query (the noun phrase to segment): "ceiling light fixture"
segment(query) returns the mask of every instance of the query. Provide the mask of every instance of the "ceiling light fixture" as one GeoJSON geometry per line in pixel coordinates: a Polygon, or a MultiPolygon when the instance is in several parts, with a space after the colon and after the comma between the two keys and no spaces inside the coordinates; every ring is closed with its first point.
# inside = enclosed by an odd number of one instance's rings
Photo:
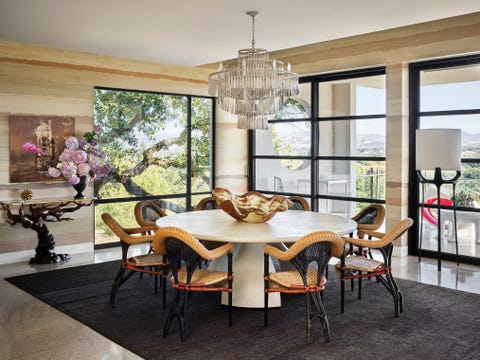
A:
{"type": "Polygon", "coordinates": [[[286,100],[299,93],[298,82],[298,75],[292,72],[289,63],[285,70],[283,62],[269,58],[268,50],[255,47],[255,17],[259,14],[258,11],[248,11],[246,14],[252,17],[252,48],[238,50],[238,58],[221,62],[218,71],[209,75],[209,94],[218,97],[218,105],[223,110],[238,116],[237,127],[241,129],[268,129],[268,118],[278,112],[286,100]]]}

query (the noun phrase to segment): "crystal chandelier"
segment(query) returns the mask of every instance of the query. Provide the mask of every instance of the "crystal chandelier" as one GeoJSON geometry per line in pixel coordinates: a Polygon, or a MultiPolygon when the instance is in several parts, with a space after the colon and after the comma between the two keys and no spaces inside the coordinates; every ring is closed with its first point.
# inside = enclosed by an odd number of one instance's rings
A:
{"type": "Polygon", "coordinates": [[[223,110],[238,116],[237,128],[242,129],[268,129],[268,118],[278,112],[286,100],[299,92],[298,83],[298,75],[290,71],[290,63],[285,70],[283,62],[269,58],[267,49],[255,48],[255,17],[259,15],[257,11],[250,11],[246,14],[252,17],[252,48],[238,50],[238,58],[221,62],[218,71],[209,75],[209,94],[218,97],[218,105],[223,110]]]}

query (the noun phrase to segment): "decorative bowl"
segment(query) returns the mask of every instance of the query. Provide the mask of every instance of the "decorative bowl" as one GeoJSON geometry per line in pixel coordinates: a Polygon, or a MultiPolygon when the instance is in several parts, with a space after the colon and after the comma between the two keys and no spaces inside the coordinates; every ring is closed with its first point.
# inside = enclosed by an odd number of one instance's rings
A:
{"type": "Polygon", "coordinates": [[[236,220],[252,223],[263,223],[269,221],[278,212],[287,211],[292,202],[283,196],[277,195],[269,198],[260,193],[255,191],[251,191],[241,195],[237,195],[233,194],[228,190],[224,188],[215,188],[212,193],[215,198],[217,203],[221,209],[236,220]]]}

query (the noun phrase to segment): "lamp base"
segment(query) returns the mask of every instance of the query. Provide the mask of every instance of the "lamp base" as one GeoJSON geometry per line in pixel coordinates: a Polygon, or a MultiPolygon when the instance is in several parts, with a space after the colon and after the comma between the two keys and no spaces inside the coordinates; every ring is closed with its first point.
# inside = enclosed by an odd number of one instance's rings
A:
{"type": "Polygon", "coordinates": [[[425,184],[431,184],[435,185],[437,192],[437,270],[441,272],[441,237],[442,233],[441,212],[440,213],[441,205],[441,198],[440,194],[441,186],[447,184],[451,184],[453,188],[453,195],[454,225],[455,240],[456,252],[457,266],[459,265],[458,254],[458,246],[457,223],[456,210],[455,191],[456,183],[461,175],[461,171],[457,171],[454,177],[450,179],[443,179],[441,170],[438,166],[435,170],[433,179],[425,178],[421,173],[421,171],[417,171],[417,175],[422,186],[422,209],[420,233],[420,242],[418,250],[419,252],[419,261],[421,261],[422,242],[423,234],[424,191],[425,184]]]}

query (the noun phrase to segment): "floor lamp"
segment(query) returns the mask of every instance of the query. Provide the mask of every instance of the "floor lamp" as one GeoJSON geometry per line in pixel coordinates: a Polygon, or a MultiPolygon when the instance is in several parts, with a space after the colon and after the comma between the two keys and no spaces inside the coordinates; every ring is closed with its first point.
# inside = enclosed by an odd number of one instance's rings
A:
{"type": "Polygon", "coordinates": [[[421,259],[423,228],[425,186],[430,183],[436,187],[437,201],[437,257],[438,271],[441,271],[441,244],[442,226],[440,209],[442,200],[440,191],[443,184],[451,184],[453,193],[452,198],[452,202],[454,214],[454,229],[457,263],[458,266],[458,247],[457,224],[456,208],[455,189],[457,181],[461,174],[461,129],[418,129],[416,132],[416,169],[419,181],[422,185],[421,220],[419,254],[419,262],[421,259]],[[443,178],[442,171],[455,171],[455,176],[448,179],[443,178]],[[422,171],[434,171],[433,178],[427,178],[422,171]]]}

